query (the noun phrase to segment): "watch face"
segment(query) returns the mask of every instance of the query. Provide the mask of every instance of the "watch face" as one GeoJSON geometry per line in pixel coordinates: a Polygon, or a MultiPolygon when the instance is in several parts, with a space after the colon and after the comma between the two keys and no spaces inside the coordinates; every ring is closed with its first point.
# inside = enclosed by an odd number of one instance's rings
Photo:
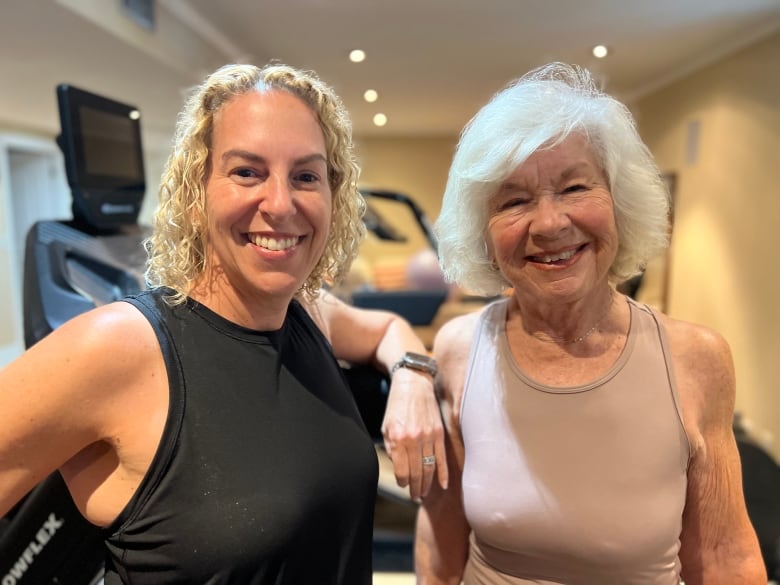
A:
{"type": "Polygon", "coordinates": [[[425,355],[419,354],[412,352],[407,352],[392,368],[390,372],[391,376],[398,368],[403,367],[420,371],[430,374],[434,378],[436,377],[438,368],[435,360],[425,355]]]}
{"type": "Polygon", "coordinates": [[[433,359],[423,355],[410,352],[408,352],[403,359],[407,366],[416,369],[427,372],[435,376],[437,369],[436,363],[433,359]]]}

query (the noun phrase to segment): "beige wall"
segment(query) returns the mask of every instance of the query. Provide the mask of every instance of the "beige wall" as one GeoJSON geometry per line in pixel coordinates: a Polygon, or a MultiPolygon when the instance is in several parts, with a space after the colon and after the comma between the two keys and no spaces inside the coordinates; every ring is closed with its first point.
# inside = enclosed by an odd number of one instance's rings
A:
{"type": "Polygon", "coordinates": [[[441,199],[445,188],[448,171],[457,140],[457,136],[447,137],[400,138],[356,138],[356,149],[359,162],[362,167],[361,185],[404,192],[416,199],[421,206],[433,217],[437,216],[440,209],[441,199]]]}
{"type": "Polygon", "coordinates": [[[677,180],[674,233],[671,254],[668,311],[672,316],[708,325],[723,334],[732,346],[737,378],[737,410],[741,411],[770,444],[774,454],[780,456],[780,312],[780,267],[773,254],[780,246],[780,190],[777,179],[780,151],[780,33],[775,35],[635,103],[634,107],[641,133],[664,171],[676,172],[677,180]],[[698,144],[694,139],[698,127],[698,144]]]}
{"type": "MultiPolygon", "coordinates": [[[[356,138],[356,151],[362,170],[360,185],[371,188],[398,191],[414,199],[432,222],[439,215],[442,196],[446,185],[447,174],[458,136],[448,137],[401,138],[356,138]]],[[[377,240],[369,236],[361,249],[361,256],[374,263],[392,262],[407,258],[414,252],[427,247],[427,243],[420,230],[411,224],[413,216],[404,214],[399,220],[409,238],[408,244],[379,244],[377,240]]],[[[398,206],[370,199],[370,204],[376,207],[379,212],[391,215],[398,213],[398,206]]]]}

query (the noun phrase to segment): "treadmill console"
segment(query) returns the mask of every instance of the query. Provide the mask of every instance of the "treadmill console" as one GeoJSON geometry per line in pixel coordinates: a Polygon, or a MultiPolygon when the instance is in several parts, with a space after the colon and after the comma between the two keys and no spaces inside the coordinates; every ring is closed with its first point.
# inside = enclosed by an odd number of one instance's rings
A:
{"type": "Polygon", "coordinates": [[[67,178],[73,194],[73,215],[80,227],[92,231],[102,231],[136,223],[146,188],[140,126],[140,113],[137,108],[66,84],[59,84],[56,89],[60,115],[61,131],[58,142],[65,156],[67,178]]]}

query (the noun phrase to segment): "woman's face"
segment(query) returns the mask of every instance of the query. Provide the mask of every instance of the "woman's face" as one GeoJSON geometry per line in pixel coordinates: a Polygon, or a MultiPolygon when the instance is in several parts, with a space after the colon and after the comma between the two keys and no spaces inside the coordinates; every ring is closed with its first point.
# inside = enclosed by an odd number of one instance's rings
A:
{"type": "Polygon", "coordinates": [[[539,150],[532,155],[505,180],[488,203],[488,253],[515,289],[516,294],[544,301],[574,301],[606,282],[618,248],[618,239],[611,194],[606,176],[586,139],[581,134],[572,134],[554,148],[539,150]]]}
{"type": "Polygon", "coordinates": [[[324,137],[315,115],[307,105],[296,97],[281,90],[259,93],[255,91],[233,98],[215,114],[210,159],[210,173],[205,186],[209,268],[206,277],[212,290],[229,301],[255,299],[262,302],[277,301],[285,306],[309,275],[323,254],[329,231],[332,202],[324,137]]]}

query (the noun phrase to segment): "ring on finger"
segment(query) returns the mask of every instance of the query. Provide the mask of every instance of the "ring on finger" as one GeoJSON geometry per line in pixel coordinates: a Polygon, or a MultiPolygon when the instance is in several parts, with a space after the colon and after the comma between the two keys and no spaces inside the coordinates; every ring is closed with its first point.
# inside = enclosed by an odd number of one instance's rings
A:
{"type": "Polygon", "coordinates": [[[436,459],[435,455],[430,455],[426,456],[422,456],[422,464],[428,466],[435,465],[436,459]]]}

